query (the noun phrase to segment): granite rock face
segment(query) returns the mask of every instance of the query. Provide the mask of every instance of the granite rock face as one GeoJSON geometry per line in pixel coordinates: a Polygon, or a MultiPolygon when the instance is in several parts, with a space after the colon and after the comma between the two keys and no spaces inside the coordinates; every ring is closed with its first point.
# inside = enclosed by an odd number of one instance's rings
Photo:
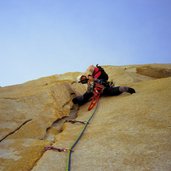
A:
{"type": "MultiPolygon", "coordinates": [[[[130,171],[134,170],[143,171],[171,171],[171,107],[170,103],[171,99],[171,79],[170,75],[171,65],[161,65],[151,64],[153,65],[111,66],[104,66],[105,70],[109,73],[110,80],[114,81],[115,85],[124,85],[132,87],[136,89],[136,93],[131,95],[127,93],[113,97],[101,97],[97,110],[82,139],[74,149],[72,156],[72,170],[76,171],[99,170],[112,171],[110,170],[125,171],[130,171]]],[[[5,171],[19,170],[45,171],[49,170],[54,171],[62,171],[66,169],[67,153],[64,152],[48,151],[43,150],[47,146],[52,145],[55,147],[63,147],[70,148],[85,125],[78,123],[73,124],[65,121],[69,118],[75,118],[82,121],[88,120],[94,110],[88,111],[89,102],[78,109],[72,104],[72,98],[77,95],[83,94],[86,89],[86,87],[75,82],[76,78],[81,73],[67,73],[62,75],[58,75],[42,78],[19,85],[0,88],[0,163],[0,170],[5,171]]]]}

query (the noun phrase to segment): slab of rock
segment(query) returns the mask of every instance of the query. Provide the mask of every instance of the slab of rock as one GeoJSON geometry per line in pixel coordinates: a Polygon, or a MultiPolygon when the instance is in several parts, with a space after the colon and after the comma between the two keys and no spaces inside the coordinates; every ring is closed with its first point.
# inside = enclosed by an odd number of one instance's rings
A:
{"type": "Polygon", "coordinates": [[[140,66],[136,68],[137,72],[137,73],[148,76],[156,78],[162,78],[171,77],[171,65],[167,64],[159,65],[161,64],[155,64],[151,65],[148,65],[140,66]]]}
{"type": "Polygon", "coordinates": [[[35,162],[39,159],[45,146],[51,144],[54,138],[47,142],[46,138],[47,138],[48,131],[52,126],[54,122],[69,115],[72,107],[72,94],[75,94],[71,87],[71,81],[61,81],[54,77],[50,77],[28,82],[24,84],[0,88],[0,149],[0,154],[1,170],[30,170],[33,166],[35,162]],[[24,146],[27,142],[27,147],[24,146]]]}
{"type": "MultiPolygon", "coordinates": [[[[159,76],[163,78],[158,79],[150,74],[142,74],[137,69],[145,66],[104,66],[105,70],[109,73],[110,79],[114,81],[116,85],[126,85],[136,88],[136,93],[132,95],[125,93],[119,96],[113,97],[101,97],[98,108],[85,133],[75,148],[72,154],[71,170],[78,171],[99,170],[112,171],[110,170],[127,171],[137,170],[140,171],[171,171],[171,107],[170,103],[171,99],[171,77],[165,75],[159,76]]],[[[85,125],[78,123],[73,124],[65,121],[65,118],[71,114],[73,109],[72,98],[76,95],[83,94],[86,89],[83,85],[75,83],[76,78],[80,73],[69,74],[51,76],[28,82],[24,84],[10,87],[1,87],[0,92],[0,120],[1,124],[0,160],[1,164],[0,169],[5,171],[20,170],[45,171],[49,170],[54,171],[59,170],[61,171],[66,169],[68,152],[58,152],[49,150],[45,152],[44,147],[51,145],[55,147],[62,147],[70,148],[77,138],[85,125]]],[[[77,120],[84,121],[88,120],[94,110],[88,111],[89,102],[79,108],[78,114],[73,113],[77,120]]],[[[170,65],[150,65],[149,72],[156,73],[156,67],[159,67],[167,71],[170,65]]]]}

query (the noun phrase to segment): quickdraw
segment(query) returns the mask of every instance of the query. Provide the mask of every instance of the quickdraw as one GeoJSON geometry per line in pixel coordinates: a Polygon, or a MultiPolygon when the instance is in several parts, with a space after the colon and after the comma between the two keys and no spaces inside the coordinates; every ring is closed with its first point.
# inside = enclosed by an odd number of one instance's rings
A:
{"type": "Polygon", "coordinates": [[[88,109],[90,111],[96,104],[96,107],[91,115],[87,121],[83,122],[84,121],[69,120],[69,122],[73,123],[77,122],[84,123],[85,125],[78,136],[74,143],[72,144],[70,148],[61,148],[50,146],[45,147],[45,150],[52,150],[60,152],[68,152],[68,154],[66,166],[66,171],[70,171],[71,169],[71,160],[72,152],[74,152],[74,148],[77,144],[83,135],[88,125],[96,112],[98,105],[98,101],[99,103],[100,96],[104,89],[104,86],[100,84],[96,83],[95,85],[94,92],[94,96],[93,94],[92,100],[88,109]]]}
{"type": "Polygon", "coordinates": [[[66,171],[70,171],[71,169],[71,160],[72,152],[74,148],[77,144],[83,135],[88,125],[96,112],[98,105],[98,101],[95,103],[97,104],[95,109],[94,110],[92,114],[87,121],[85,125],[81,131],[75,142],[71,145],[70,149],[72,150],[68,151],[68,154],[66,166],[66,171]]]}
{"type": "Polygon", "coordinates": [[[94,91],[93,92],[93,96],[91,100],[91,102],[88,108],[88,111],[90,111],[98,102],[100,98],[100,96],[102,93],[104,89],[104,86],[102,84],[96,83],[95,84],[94,91]]]}
{"type": "MultiPolygon", "coordinates": [[[[45,149],[45,151],[50,150],[61,152],[67,152],[72,150],[68,148],[62,148],[51,146],[46,146],[45,149]]],[[[73,153],[73,150],[72,151],[73,153]]]]}
{"type": "Polygon", "coordinates": [[[84,121],[74,120],[70,119],[72,120],[67,120],[64,122],[69,122],[73,124],[76,123],[86,124],[88,122],[84,121]]]}

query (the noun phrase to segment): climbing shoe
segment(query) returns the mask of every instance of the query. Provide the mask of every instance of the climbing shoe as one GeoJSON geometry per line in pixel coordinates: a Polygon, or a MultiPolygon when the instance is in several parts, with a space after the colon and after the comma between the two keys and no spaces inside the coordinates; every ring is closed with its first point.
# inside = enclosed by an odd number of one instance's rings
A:
{"type": "Polygon", "coordinates": [[[72,101],[74,104],[78,104],[78,99],[76,97],[72,99],[72,101]]]}
{"type": "Polygon", "coordinates": [[[78,104],[80,106],[84,104],[84,97],[82,96],[78,96],[74,98],[73,97],[72,101],[74,104],[78,104]]]}
{"type": "Polygon", "coordinates": [[[128,88],[128,91],[127,92],[131,94],[136,93],[134,89],[132,88],[128,88]]]}

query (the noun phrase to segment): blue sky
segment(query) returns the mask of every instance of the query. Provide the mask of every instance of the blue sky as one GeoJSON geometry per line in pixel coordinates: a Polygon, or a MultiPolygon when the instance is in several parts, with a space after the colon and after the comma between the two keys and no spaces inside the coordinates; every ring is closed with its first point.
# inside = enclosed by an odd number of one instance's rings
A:
{"type": "Polygon", "coordinates": [[[151,63],[171,63],[171,0],[0,0],[0,86],[16,84],[46,76],[68,72],[83,71],[91,64],[110,65],[144,64],[151,63]]]}

